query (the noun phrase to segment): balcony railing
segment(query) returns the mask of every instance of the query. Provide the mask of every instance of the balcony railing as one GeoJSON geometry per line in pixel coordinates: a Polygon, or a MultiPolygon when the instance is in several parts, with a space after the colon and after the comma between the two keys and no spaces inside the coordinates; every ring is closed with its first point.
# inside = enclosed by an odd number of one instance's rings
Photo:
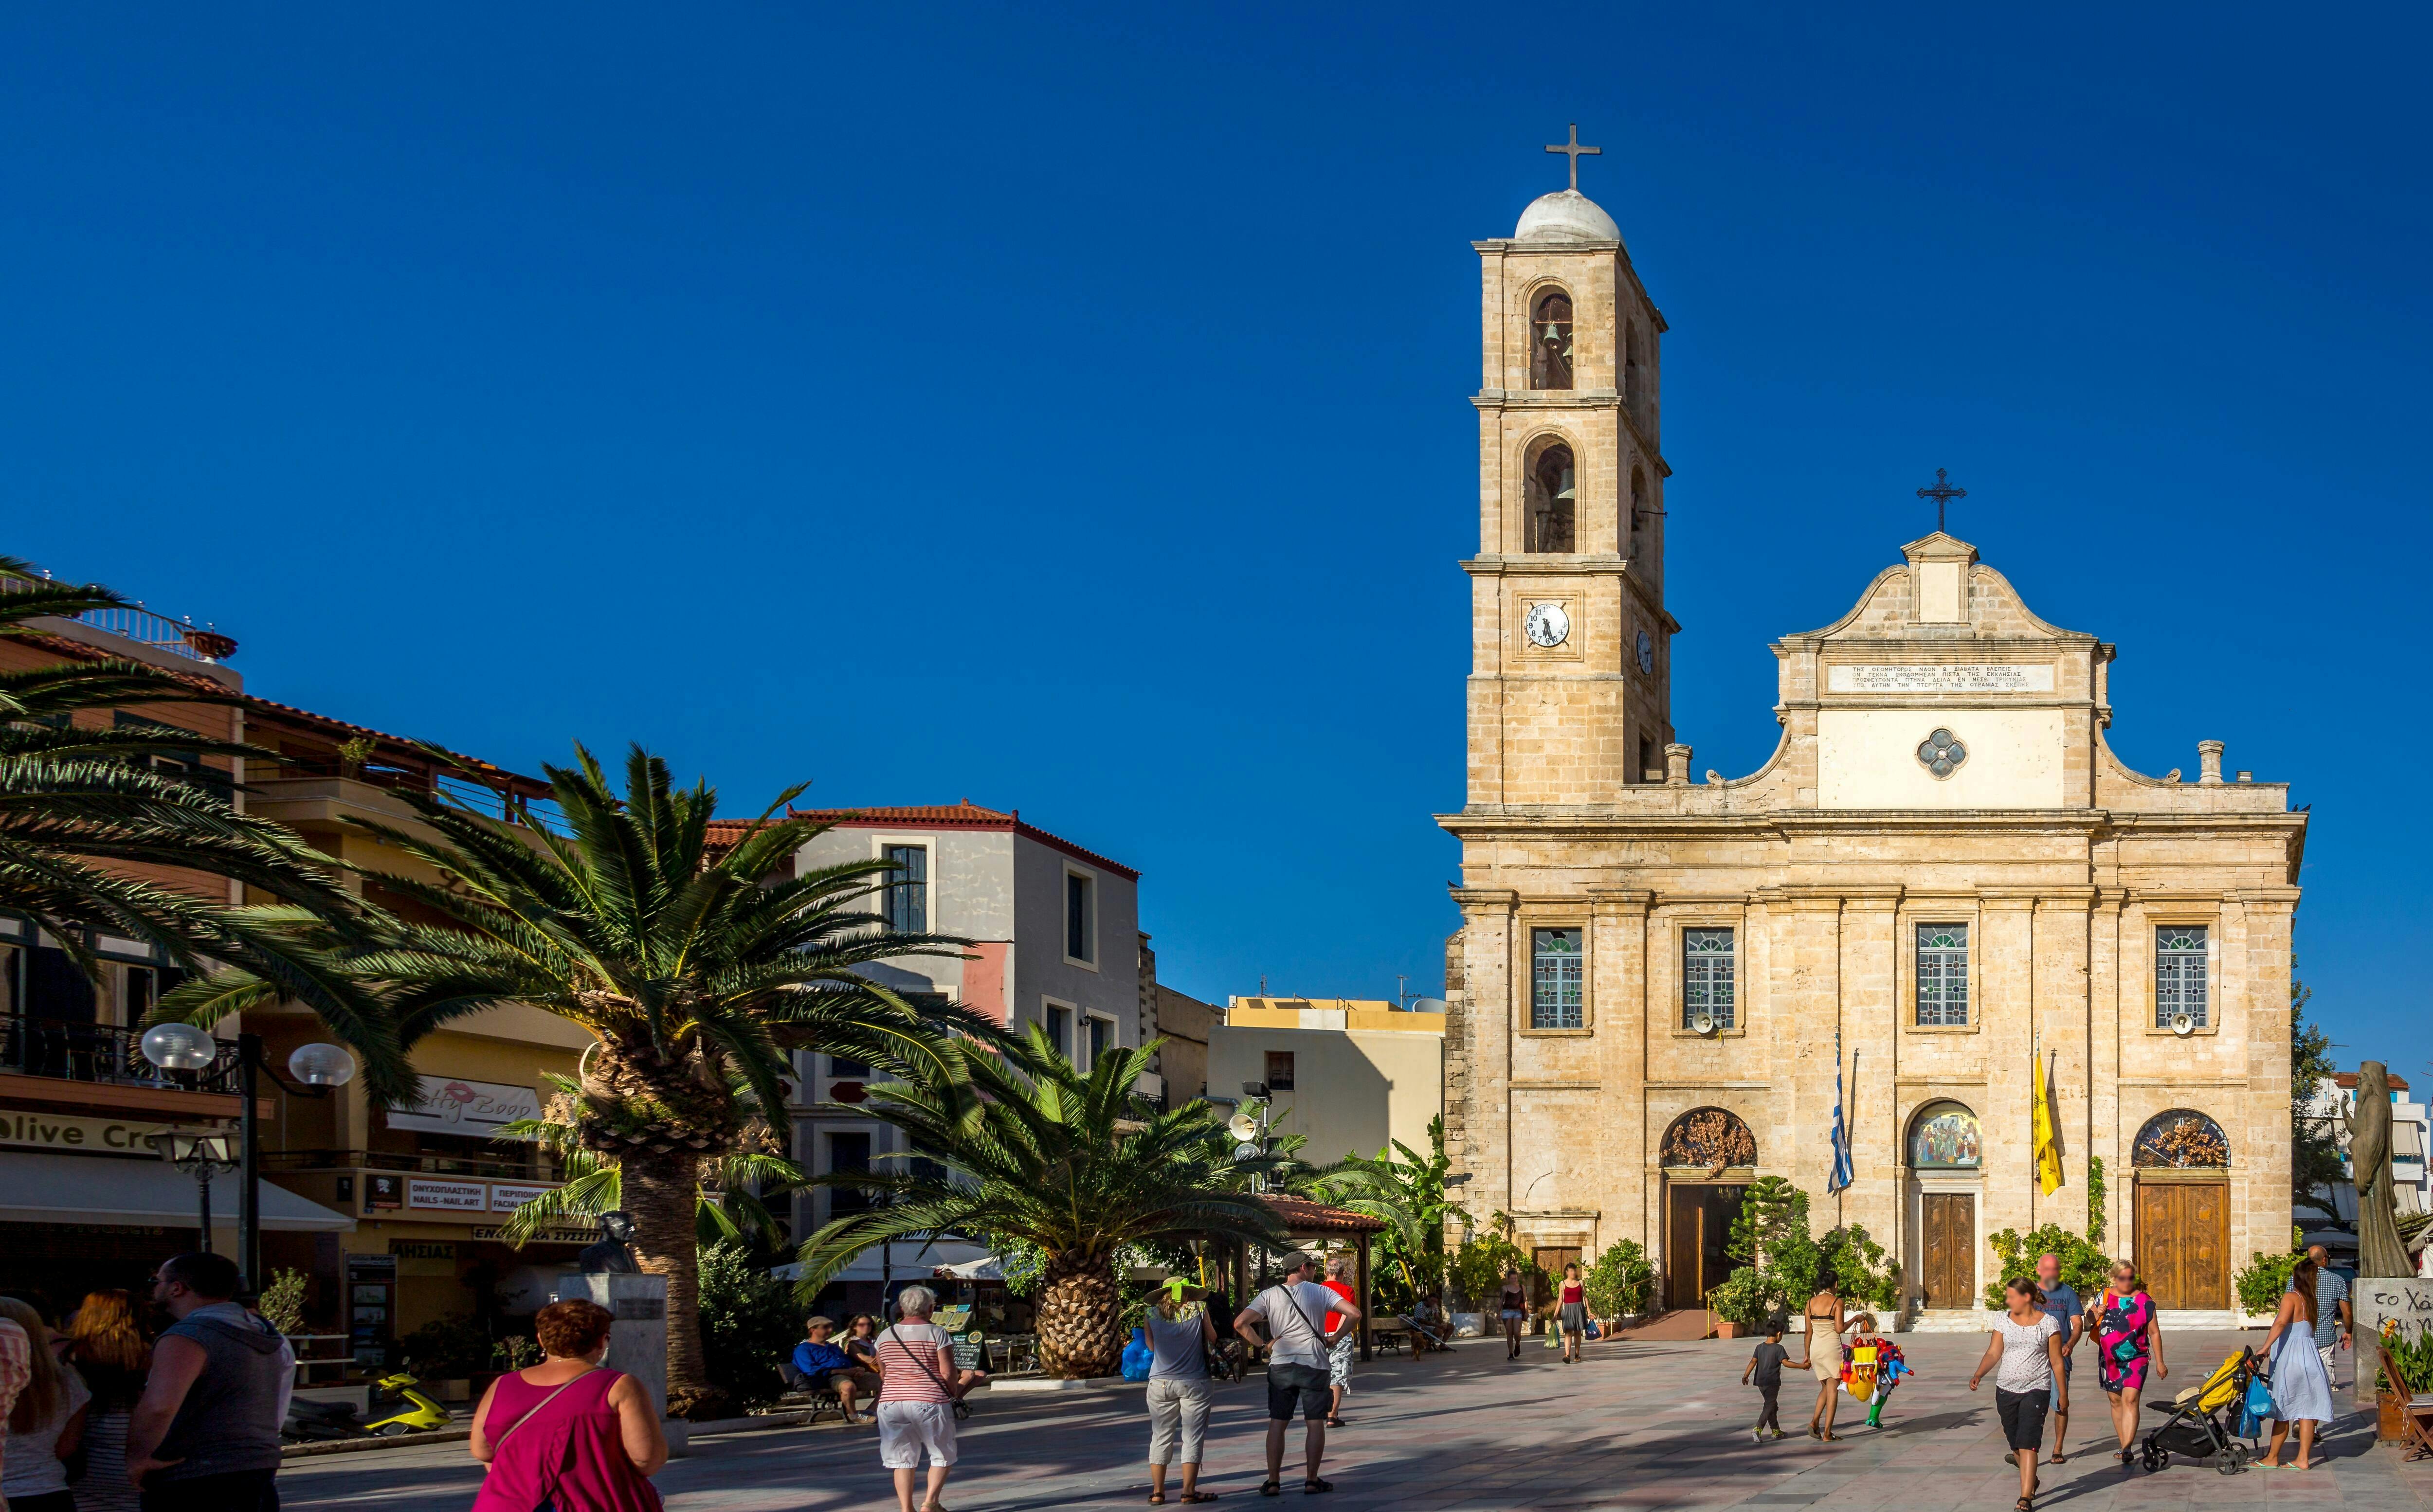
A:
{"type": "MultiPolygon", "coordinates": [[[[77,621],[116,636],[207,664],[227,660],[237,649],[237,641],[209,626],[196,627],[189,619],[175,621],[138,604],[95,608],[75,617],[77,621]]],[[[0,591],[24,591],[31,586],[16,579],[0,579],[0,591]]]]}
{"type": "Polygon", "coordinates": [[[442,1154],[351,1149],[265,1151],[261,1158],[264,1170],[294,1172],[365,1169],[429,1175],[445,1175],[553,1183],[563,1179],[555,1159],[538,1151],[529,1159],[503,1157],[497,1159],[442,1154]]]}
{"type": "Polygon", "coordinates": [[[81,1082],[163,1090],[235,1094],[238,1052],[235,1045],[222,1044],[213,1064],[196,1071],[168,1071],[152,1065],[140,1051],[141,1031],[100,1025],[18,1015],[0,1015],[0,1071],[81,1082]]]}

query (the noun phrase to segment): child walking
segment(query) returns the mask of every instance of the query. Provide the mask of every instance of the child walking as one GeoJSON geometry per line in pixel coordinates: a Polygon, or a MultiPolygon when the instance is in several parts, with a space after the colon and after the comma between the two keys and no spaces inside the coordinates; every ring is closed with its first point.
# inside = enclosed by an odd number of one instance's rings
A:
{"type": "Polygon", "coordinates": [[[1784,1436],[1778,1419],[1778,1399],[1788,1352],[1781,1343],[1785,1324],[1779,1318],[1767,1320],[1765,1340],[1757,1345],[1744,1372],[1744,1385],[1748,1384],[1753,1376],[1762,1401],[1761,1416],[1752,1429],[1753,1441],[1763,1441],[1768,1430],[1777,1440],[1784,1436]]]}
{"type": "Polygon", "coordinates": [[[1851,1352],[1854,1369],[1864,1367],[1872,1368],[1872,1389],[1866,1421],[1868,1427],[1881,1430],[1880,1416],[1889,1395],[1906,1376],[1914,1372],[1907,1366],[1902,1351],[1890,1339],[1878,1334],[1879,1322],[1872,1314],[1864,1314],[1855,1320],[1855,1334],[1851,1352]]]}

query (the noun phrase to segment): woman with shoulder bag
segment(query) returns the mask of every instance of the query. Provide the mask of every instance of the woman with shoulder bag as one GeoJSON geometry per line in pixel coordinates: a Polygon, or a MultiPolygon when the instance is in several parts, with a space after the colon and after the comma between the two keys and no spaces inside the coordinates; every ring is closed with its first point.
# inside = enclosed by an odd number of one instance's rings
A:
{"type": "Polygon", "coordinates": [[[898,1294],[899,1321],[877,1335],[873,1343],[883,1381],[876,1409],[882,1465],[892,1471],[901,1512],[916,1512],[913,1493],[925,1451],[927,1461],[927,1487],[917,1512],[945,1512],[940,1502],[944,1487],[959,1456],[952,1406],[983,1373],[959,1372],[953,1357],[951,1334],[929,1320],[937,1303],[934,1291],[915,1284],[898,1294]]]}
{"type": "Polygon", "coordinates": [[[474,1414],[468,1452],[490,1468],[471,1512],[661,1512],[661,1498],[650,1480],[667,1462],[668,1449],[655,1402],[639,1381],[603,1366],[614,1315],[588,1300],[563,1300],[547,1305],[535,1316],[536,1335],[546,1356],[542,1364],[500,1377],[485,1392],[474,1414]]]}
{"type": "Polygon", "coordinates": [[[1219,1341],[1215,1326],[1205,1308],[1191,1318],[1181,1316],[1182,1304],[1205,1299],[1205,1290],[1176,1279],[1169,1280],[1153,1305],[1145,1324],[1153,1357],[1145,1402],[1151,1420],[1149,1505],[1165,1504],[1167,1466],[1179,1462],[1182,1475],[1179,1502],[1191,1504],[1216,1499],[1216,1493],[1199,1491],[1198,1485],[1205,1427],[1213,1405],[1208,1350],[1219,1341]]]}

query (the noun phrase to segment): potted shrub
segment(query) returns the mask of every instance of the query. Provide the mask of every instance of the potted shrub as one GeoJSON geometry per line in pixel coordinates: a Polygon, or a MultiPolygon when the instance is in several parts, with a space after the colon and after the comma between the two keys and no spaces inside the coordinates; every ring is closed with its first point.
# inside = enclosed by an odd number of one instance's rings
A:
{"type": "Polygon", "coordinates": [[[1754,1267],[1741,1266],[1708,1294],[1707,1306],[1717,1317],[1717,1337],[1730,1338],[1755,1331],[1770,1310],[1769,1289],[1754,1267]]]}

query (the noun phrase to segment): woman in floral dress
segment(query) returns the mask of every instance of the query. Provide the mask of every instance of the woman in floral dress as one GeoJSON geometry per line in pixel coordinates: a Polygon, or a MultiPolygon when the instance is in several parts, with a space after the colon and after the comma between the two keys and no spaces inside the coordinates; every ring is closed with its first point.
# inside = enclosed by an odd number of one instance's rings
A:
{"type": "Polygon", "coordinates": [[[2110,1399],[2110,1410],[2119,1445],[2118,1457],[2122,1464],[2132,1463],[2138,1422],[2139,1401],[2151,1369],[2155,1379],[2168,1378],[2156,1309],[2130,1264],[2116,1263],[2109,1283],[2090,1320],[2097,1338],[2101,1383],[2110,1399]]]}

